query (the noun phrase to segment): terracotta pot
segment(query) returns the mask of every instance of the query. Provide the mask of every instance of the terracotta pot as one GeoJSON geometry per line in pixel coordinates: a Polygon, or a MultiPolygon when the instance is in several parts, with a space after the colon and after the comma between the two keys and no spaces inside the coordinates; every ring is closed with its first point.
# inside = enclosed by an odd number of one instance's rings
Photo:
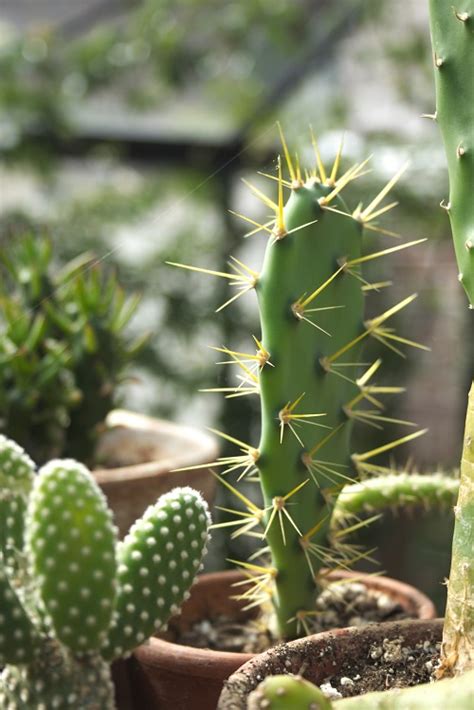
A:
{"type": "Polygon", "coordinates": [[[411,620],[367,625],[363,627],[354,627],[321,633],[278,646],[253,658],[229,678],[225,684],[217,706],[218,710],[246,710],[248,694],[267,676],[285,673],[299,673],[303,665],[305,678],[318,685],[335,674],[344,674],[346,667],[349,674],[354,658],[367,658],[371,644],[381,643],[383,639],[402,639],[403,643],[411,646],[423,641],[436,642],[441,640],[443,619],[434,620],[411,620]]]}
{"type": "MultiPolygon", "coordinates": [[[[237,653],[198,649],[179,645],[153,636],[148,642],[135,650],[129,664],[136,710],[144,708],[183,710],[214,710],[225,679],[245,662],[253,658],[253,654],[237,653]]],[[[230,571],[202,575],[191,591],[191,597],[183,606],[182,615],[170,623],[170,629],[178,627],[185,630],[198,620],[204,618],[210,619],[223,615],[238,620],[251,619],[252,613],[242,611],[243,603],[231,598],[236,592],[232,585],[245,578],[240,572],[230,571]]],[[[435,609],[430,600],[414,588],[391,579],[357,573],[358,579],[371,588],[382,590],[415,617],[426,619],[435,618],[435,609]]],[[[353,573],[338,572],[332,575],[333,580],[354,577],[353,573]]]]}
{"type": "Polygon", "coordinates": [[[179,472],[174,469],[215,461],[218,451],[216,441],[205,433],[195,428],[153,418],[123,410],[115,410],[108,415],[106,423],[108,428],[102,437],[98,449],[98,459],[109,463],[114,467],[93,470],[94,476],[107,498],[122,536],[127,532],[131,524],[162,494],[177,486],[189,485],[201,492],[208,503],[212,504],[215,492],[216,482],[208,468],[179,472]]]}

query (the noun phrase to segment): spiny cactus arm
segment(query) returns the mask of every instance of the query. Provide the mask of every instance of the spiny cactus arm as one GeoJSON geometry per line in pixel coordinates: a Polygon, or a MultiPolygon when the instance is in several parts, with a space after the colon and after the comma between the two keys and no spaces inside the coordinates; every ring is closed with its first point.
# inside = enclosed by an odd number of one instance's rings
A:
{"type": "MultiPolygon", "coordinates": [[[[352,422],[344,413],[344,407],[359,391],[354,383],[331,374],[327,359],[360,335],[363,318],[363,297],[359,281],[341,268],[342,263],[361,256],[362,226],[355,220],[323,209],[319,202],[332,191],[315,179],[304,184],[295,180],[280,223],[275,228],[276,237],[267,246],[263,267],[257,286],[263,346],[273,365],[260,371],[261,416],[262,428],[257,465],[267,511],[265,536],[272,553],[272,567],[276,569],[274,599],[279,633],[283,638],[297,635],[297,613],[314,607],[315,589],[314,575],[323,562],[313,558],[313,565],[308,565],[308,553],[303,536],[320,523],[319,530],[310,538],[313,546],[326,545],[330,506],[324,492],[340,485],[344,475],[351,475],[348,445],[352,422]],[[312,299],[307,298],[321,287],[320,293],[312,299]]],[[[350,358],[357,363],[359,348],[356,344],[350,358]]],[[[337,199],[333,207],[344,209],[337,199]]]]}
{"type": "Polygon", "coordinates": [[[430,0],[430,15],[436,90],[436,118],[441,130],[447,158],[450,187],[449,201],[446,207],[450,218],[459,270],[459,279],[466,291],[471,307],[474,307],[474,201],[473,196],[474,174],[474,83],[472,79],[474,72],[474,0],[458,0],[454,2],[443,0],[430,0]]]}
{"type": "Polygon", "coordinates": [[[136,647],[165,624],[170,616],[177,613],[200,567],[209,537],[208,532],[210,520],[207,504],[198,492],[188,487],[175,489],[159,498],[156,504],[149,507],[140,520],[133,525],[118,550],[118,562],[119,588],[115,615],[107,640],[102,650],[102,654],[107,660],[120,656],[136,647]]]}
{"type": "Polygon", "coordinates": [[[10,584],[6,571],[0,561],[0,665],[10,664],[21,664],[31,662],[35,656],[38,647],[39,635],[33,623],[24,608],[17,594],[10,584]]]}
{"type": "Polygon", "coordinates": [[[429,510],[441,508],[453,508],[456,502],[459,488],[459,479],[441,473],[425,474],[392,473],[345,486],[338,497],[331,521],[332,530],[337,530],[355,517],[363,517],[384,512],[391,509],[395,510],[400,509],[404,511],[420,507],[429,510]]]}
{"type": "Polygon", "coordinates": [[[248,697],[247,706],[248,710],[331,710],[332,704],[324,695],[318,687],[301,677],[302,676],[288,675],[268,676],[248,697]]]}
{"type": "Polygon", "coordinates": [[[458,710],[471,710],[473,705],[474,672],[469,672],[454,679],[448,679],[433,683],[423,684],[415,687],[370,693],[365,695],[339,700],[333,705],[335,710],[444,710],[451,708],[458,710]]]}
{"type": "Polygon", "coordinates": [[[459,494],[455,512],[455,522],[453,538],[451,567],[449,580],[442,648],[442,668],[449,673],[459,674],[474,669],[474,381],[469,396],[461,464],[459,494]]]}
{"type": "Polygon", "coordinates": [[[77,654],[95,651],[102,645],[112,617],[116,586],[116,561],[115,557],[116,531],[104,497],[90,473],[83,465],[71,460],[54,460],[45,465],[38,474],[30,497],[26,522],[26,550],[31,565],[33,578],[37,579],[39,595],[55,635],[63,644],[77,654]]]}

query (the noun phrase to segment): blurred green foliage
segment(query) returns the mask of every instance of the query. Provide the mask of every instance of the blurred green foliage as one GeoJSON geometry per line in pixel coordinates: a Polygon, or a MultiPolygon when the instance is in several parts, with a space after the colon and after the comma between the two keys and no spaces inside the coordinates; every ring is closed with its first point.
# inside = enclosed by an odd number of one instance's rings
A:
{"type": "Polygon", "coordinates": [[[124,378],[127,366],[143,345],[146,335],[133,341],[123,333],[138,304],[138,296],[126,296],[113,271],[107,270],[88,252],[58,268],[54,268],[52,242],[39,233],[26,233],[15,239],[13,245],[0,253],[2,277],[0,291],[0,430],[20,443],[40,463],[57,456],[67,456],[90,462],[105,417],[117,402],[117,386],[124,378]]]}

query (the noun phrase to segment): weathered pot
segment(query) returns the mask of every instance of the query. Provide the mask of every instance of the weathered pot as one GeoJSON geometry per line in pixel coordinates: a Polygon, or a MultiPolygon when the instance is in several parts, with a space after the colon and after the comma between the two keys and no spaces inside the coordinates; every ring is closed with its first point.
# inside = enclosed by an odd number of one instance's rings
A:
{"type": "Polygon", "coordinates": [[[218,453],[216,441],[206,433],[194,428],[122,410],[113,410],[106,419],[107,429],[101,439],[98,449],[98,461],[106,461],[109,468],[94,469],[94,476],[107,498],[121,536],[127,532],[133,522],[162,494],[177,486],[189,485],[200,491],[210,505],[213,501],[216,484],[215,479],[208,468],[201,468],[185,471],[177,471],[173,469],[214,462],[218,453]]]}
{"type": "Polygon", "coordinates": [[[226,681],[217,706],[218,710],[246,710],[248,696],[266,676],[287,673],[298,674],[304,666],[304,678],[318,685],[333,675],[348,672],[354,659],[367,657],[372,644],[381,642],[385,639],[402,639],[403,644],[411,646],[423,641],[436,642],[441,641],[443,620],[421,620],[417,619],[368,625],[364,627],[353,627],[325,632],[277,646],[251,659],[226,681]]]}
{"type": "MultiPolygon", "coordinates": [[[[135,650],[129,664],[136,710],[144,708],[183,710],[214,710],[224,681],[244,663],[253,658],[252,654],[237,653],[198,649],[179,645],[153,636],[148,642],[135,650]]],[[[241,573],[232,571],[202,575],[192,590],[190,599],[183,605],[182,614],[169,625],[185,629],[203,617],[211,619],[223,615],[241,622],[253,615],[242,610],[243,603],[231,598],[236,592],[232,585],[244,578],[241,573]]],[[[435,615],[434,606],[427,597],[413,587],[388,578],[371,576],[357,573],[358,579],[371,588],[380,590],[401,604],[407,612],[420,619],[432,619],[435,615]]],[[[332,579],[342,579],[355,576],[351,573],[339,572],[332,575],[332,579]]]]}

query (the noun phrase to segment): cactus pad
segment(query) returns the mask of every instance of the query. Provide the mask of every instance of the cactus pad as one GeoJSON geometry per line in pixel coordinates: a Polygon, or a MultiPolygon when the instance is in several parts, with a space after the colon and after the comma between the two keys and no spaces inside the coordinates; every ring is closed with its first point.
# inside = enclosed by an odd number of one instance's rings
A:
{"type": "Polygon", "coordinates": [[[180,488],[163,495],[155,505],[148,508],[141,519],[136,522],[118,549],[118,564],[119,588],[114,623],[102,652],[107,659],[121,655],[134,648],[166,623],[169,617],[177,612],[200,567],[208,539],[208,527],[210,520],[207,505],[199,493],[190,488],[180,488]]]}
{"type": "Polygon", "coordinates": [[[27,516],[27,550],[31,560],[33,576],[38,579],[39,593],[57,638],[76,653],[89,652],[100,647],[110,623],[114,606],[116,565],[115,554],[116,534],[105,498],[87,469],[77,462],[69,460],[49,462],[40,470],[31,495],[27,516]]]}
{"type": "Polygon", "coordinates": [[[10,710],[88,710],[115,710],[114,690],[108,665],[103,659],[95,654],[77,659],[53,640],[49,640],[42,645],[41,653],[33,662],[26,666],[7,666],[0,677],[0,707],[10,710]]]}
{"type": "Polygon", "coordinates": [[[0,666],[9,663],[27,663],[34,658],[37,645],[37,633],[32,622],[23,607],[17,594],[11,585],[4,569],[0,563],[0,666]]]}

